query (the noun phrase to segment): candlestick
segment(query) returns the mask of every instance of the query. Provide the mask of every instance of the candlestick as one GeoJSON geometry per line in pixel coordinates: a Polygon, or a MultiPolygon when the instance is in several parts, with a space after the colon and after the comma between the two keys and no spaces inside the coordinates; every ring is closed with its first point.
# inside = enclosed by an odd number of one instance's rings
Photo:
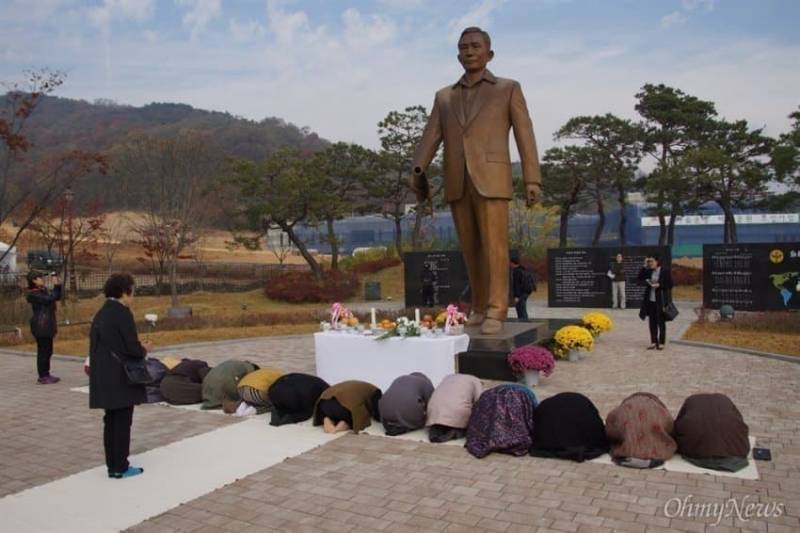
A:
{"type": "Polygon", "coordinates": [[[376,310],[375,308],[371,308],[371,329],[377,329],[376,314],[376,310]]]}
{"type": "Polygon", "coordinates": [[[420,323],[420,311],[417,307],[415,310],[415,322],[418,327],[420,323]]]}

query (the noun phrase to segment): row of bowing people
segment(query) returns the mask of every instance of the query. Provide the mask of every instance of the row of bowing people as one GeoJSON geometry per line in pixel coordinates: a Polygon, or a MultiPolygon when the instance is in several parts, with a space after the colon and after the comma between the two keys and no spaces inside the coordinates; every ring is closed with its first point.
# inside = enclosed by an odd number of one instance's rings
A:
{"type": "Polygon", "coordinates": [[[395,436],[427,427],[429,442],[439,443],[465,438],[467,451],[479,459],[494,452],[584,461],[609,453],[616,464],[638,468],[658,467],[677,453],[696,466],[717,470],[737,471],[745,467],[750,449],[748,428],[735,404],[724,394],[696,394],[687,398],[675,419],[661,400],[651,393],[638,392],[627,397],[603,419],[590,399],[577,392],[564,392],[540,401],[532,390],[519,384],[503,384],[484,390],[481,380],[466,374],[449,374],[436,388],[422,372],[397,377],[386,391],[363,381],[352,380],[332,385],[314,375],[299,373],[287,373],[275,368],[260,368],[249,361],[229,360],[212,367],[200,360],[164,358],[160,361],[148,359],[148,369],[157,379],[148,388],[148,401],[165,401],[175,404],[202,403],[203,409],[222,409],[231,414],[251,414],[271,411],[270,421],[274,426],[311,420],[328,432],[362,431],[375,420],[380,421],[387,436],[395,436]]]}
{"type": "Polygon", "coordinates": [[[532,390],[520,384],[503,384],[484,390],[481,381],[470,375],[450,374],[436,387],[420,372],[397,377],[385,392],[367,382],[352,380],[330,385],[316,376],[295,373],[280,376],[268,390],[272,425],[295,423],[310,419],[327,432],[362,431],[375,420],[381,422],[387,435],[394,436],[427,427],[429,440],[435,443],[464,438],[467,451],[478,459],[496,453],[565,459],[581,462],[609,453],[616,464],[636,468],[654,468],[678,454],[697,466],[714,470],[737,471],[747,466],[750,448],[748,428],[735,404],[726,395],[715,393],[695,394],[687,398],[675,419],[659,397],[646,392],[638,392],[627,397],[603,419],[590,399],[578,392],[563,392],[540,401],[532,390]]]}

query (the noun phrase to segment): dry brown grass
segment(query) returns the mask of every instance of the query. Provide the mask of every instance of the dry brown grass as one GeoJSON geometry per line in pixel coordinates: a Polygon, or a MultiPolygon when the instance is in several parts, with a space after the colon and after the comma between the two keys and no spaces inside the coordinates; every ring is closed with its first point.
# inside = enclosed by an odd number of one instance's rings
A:
{"type": "MultiPolygon", "coordinates": [[[[291,304],[271,300],[265,297],[261,289],[246,292],[226,293],[197,292],[192,294],[180,296],[179,301],[180,305],[192,306],[194,315],[204,316],[237,317],[244,313],[291,312],[321,309],[325,304],[291,304]],[[246,305],[246,310],[241,309],[246,305]]],[[[74,323],[90,321],[103,302],[103,297],[99,294],[96,298],[78,300],[76,303],[68,302],[59,306],[59,316],[62,320],[67,318],[74,323]]],[[[154,313],[161,317],[166,317],[171,303],[169,296],[136,296],[131,308],[137,320],[142,320],[145,313],[154,313]]]]}
{"type": "Polygon", "coordinates": [[[703,257],[688,258],[690,257],[681,257],[679,258],[673,258],[672,263],[674,264],[701,269],[703,268],[703,257]]]}
{"type": "Polygon", "coordinates": [[[404,266],[401,264],[396,266],[385,269],[376,273],[363,275],[361,281],[359,291],[353,299],[355,301],[362,301],[364,298],[364,287],[367,282],[377,281],[381,283],[381,295],[384,300],[390,298],[394,301],[403,301],[404,297],[404,266]]]}
{"type": "MultiPolygon", "coordinates": [[[[274,336],[311,333],[319,329],[319,324],[300,324],[294,325],[261,326],[242,328],[234,327],[168,331],[157,331],[150,333],[140,333],[140,340],[150,339],[156,348],[188,343],[268,336],[274,336]]],[[[84,337],[79,339],[60,339],[56,337],[53,350],[58,354],[84,357],[88,355],[88,339],[84,337]]],[[[15,350],[35,353],[37,347],[33,344],[18,345],[10,348],[15,350]]]]}
{"type": "Polygon", "coordinates": [[[735,322],[694,322],[684,335],[684,339],[701,342],[794,356],[800,356],[800,329],[792,328],[782,331],[766,330],[759,330],[754,327],[743,327],[735,322]]]}

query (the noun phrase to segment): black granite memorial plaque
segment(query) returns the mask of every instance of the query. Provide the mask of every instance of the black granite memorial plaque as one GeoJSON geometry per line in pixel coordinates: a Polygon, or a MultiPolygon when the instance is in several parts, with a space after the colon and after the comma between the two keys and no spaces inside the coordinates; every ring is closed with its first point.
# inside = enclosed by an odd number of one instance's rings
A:
{"type": "Polygon", "coordinates": [[[548,249],[548,306],[553,307],[602,308],[612,306],[612,280],[607,274],[618,252],[623,254],[623,263],[626,274],[626,299],[628,308],[640,307],[644,288],[639,284],[637,277],[646,256],[659,255],[663,265],[670,266],[671,262],[670,248],[657,246],[638,246],[621,249],[613,247],[575,248],[562,248],[548,249]]]}
{"type": "Polygon", "coordinates": [[[703,299],[704,307],[717,309],[724,305],[729,305],[738,310],[759,311],[800,310],[800,242],[787,243],[742,243],[723,245],[703,245],[703,299]]]}
{"type": "Polygon", "coordinates": [[[405,304],[409,307],[425,307],[423,296],[423,273],[426,266],[433,272],[433,306],[446,306],[452,303],[457,304],[468,290],[469,284],[462,253],[458,251],[430,251],[426,252],[408,252],[403,254],[404,266],[405,304]]]}

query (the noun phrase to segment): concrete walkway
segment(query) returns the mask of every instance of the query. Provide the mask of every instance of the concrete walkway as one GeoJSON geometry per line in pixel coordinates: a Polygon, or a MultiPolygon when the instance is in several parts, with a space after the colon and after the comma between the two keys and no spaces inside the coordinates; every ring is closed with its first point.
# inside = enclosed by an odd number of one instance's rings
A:
{"type": "MultiPolygon", "coordinates": [[[[639,320],[635,310],[609,312],[617,329],[601,338],[594,353],[578,363],[558,362],[555,373],[536,389],[541,398],[563,391],[581,391],[593,400],[603,416],[629,394],[641,390],[656,393],[675,415],[687,395],[712,391],[728,394],[741,410],[759,447],[771,448],[774,461],[758,463],[760,480],[749,480],[674,472],[633,470],[592,463],[580,464],[528,457],[516,458],[496,454],[477,461],[459,447],[364,435],[347,435],[177,506],[134,527],[138,531],[317,531],[530,531],[535,530],[580,531],[726,531],[731,530],[800,531],[800,365],[725,351],[669,344],[664,352],[647,351],[647,325],[639,320]],[[736,516],[733,502],[741,508],[752,502],[781,505],[781,516],[736,516]],[[720,504],[725,511],[714,529],[715,517],[690,516],[682,502],[720,504]]],[[[85,394],[68,391],[87,382],[79,364],[57,361],[54,369],[66,382],[53,387],[35,386],[33,358],[0,355],[3,367],[0,382],[0,495],[15,493],[102,465],[100,413],[88,411],[85,394]]],[[[294,371],[313,371],[312,336],[243,340],[171,349],[175,354],[218,362],[235,356],[294,371]]],[[[228,417],[156,406],[141,406],[134,415],[134,453],[146,452],[241,421],[228,417]]],[[[533,303],[532,317],[578,317],[587,310],[545,308],[533,303]]],[[[694,317],[690,306],[681,306],[681,317],[669,326],[669,338],[678,334],[694,317]]],[[[211,449],[208,458],[225,457],[211,449]]],[[[87,501],[87,521],[94,511],[87,501]]],[[[235,441],[225,449],[235,454],[235,441]]],[[[175,487],[185,481],[176,474],[175,487]]]]}

